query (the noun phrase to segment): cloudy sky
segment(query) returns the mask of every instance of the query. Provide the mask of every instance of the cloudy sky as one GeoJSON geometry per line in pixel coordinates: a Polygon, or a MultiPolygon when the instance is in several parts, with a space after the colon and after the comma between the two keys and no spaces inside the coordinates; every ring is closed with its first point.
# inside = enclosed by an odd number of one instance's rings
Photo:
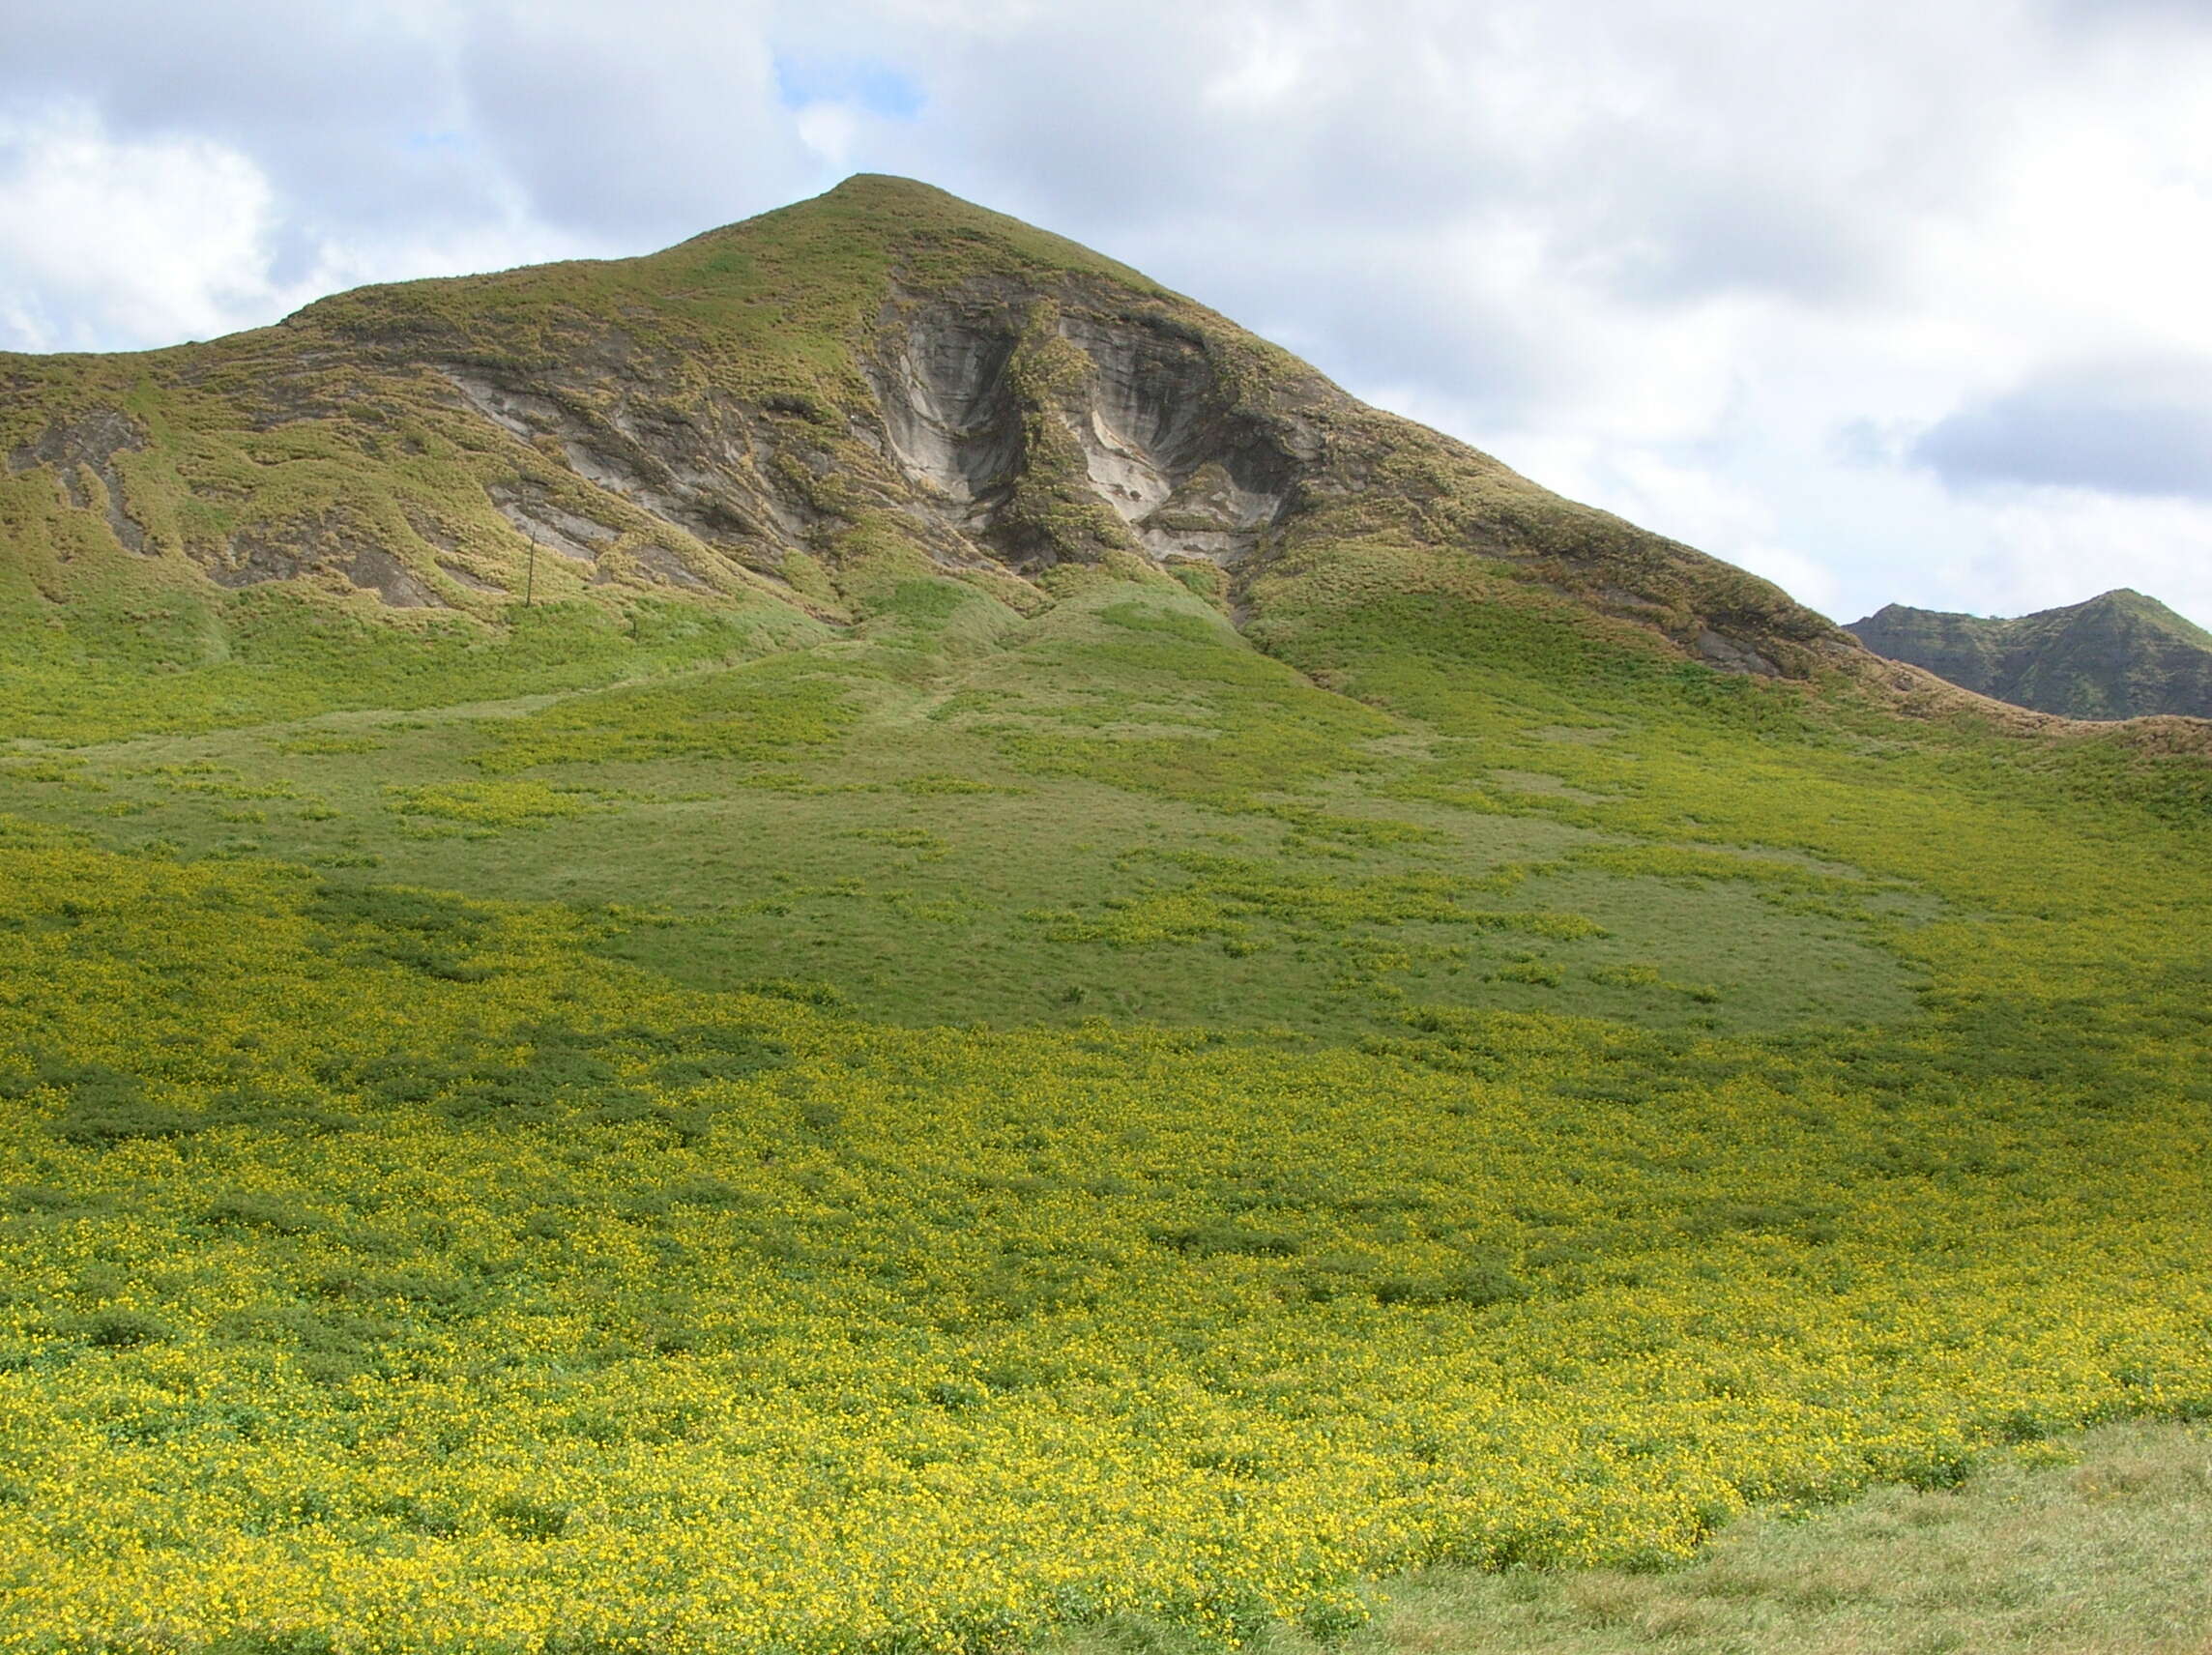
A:
{"type": "Polygon", "coordinates": [[[1847,622],[1889,600],[2008,615],[2131,584],[2212,623],[2212,0],[0,0],[0,349],[132,349],[260,324],[326,292],[370,280],[650,249],[874,170],[911,174],[1095,245],[1293,347],[1358,394],[1464,436],[1542,481],[1755,568],[1847,622]]]}

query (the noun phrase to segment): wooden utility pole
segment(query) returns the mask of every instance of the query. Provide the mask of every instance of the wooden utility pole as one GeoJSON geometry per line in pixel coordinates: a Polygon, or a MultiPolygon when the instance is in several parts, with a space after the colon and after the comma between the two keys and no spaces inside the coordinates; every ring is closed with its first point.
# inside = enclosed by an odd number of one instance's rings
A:
{"type": "Polygon", "coordinates": [[[538,536],[534,526],[528,530],[530,544],[530,550],[526,566],[526,579],[525,607],[533,606],[534,589],[535,566],[538,544],[538,536]]]}

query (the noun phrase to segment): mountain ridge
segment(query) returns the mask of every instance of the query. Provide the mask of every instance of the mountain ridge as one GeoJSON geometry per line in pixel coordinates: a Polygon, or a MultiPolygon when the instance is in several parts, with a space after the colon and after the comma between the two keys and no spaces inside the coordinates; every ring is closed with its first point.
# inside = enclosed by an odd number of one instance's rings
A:
{"type": "Polygon", "coordinates": [[[2162,715],[2212,718],[2212,635],[2156,600],[2131,589],[2115,589],[2080,603],[2014,618],[1985,618],[1891,604],[1846,628],[1878,654],[1912,663],[1977,693],[2041,711],[2081,720],[2105,721],[2162,715]]]}

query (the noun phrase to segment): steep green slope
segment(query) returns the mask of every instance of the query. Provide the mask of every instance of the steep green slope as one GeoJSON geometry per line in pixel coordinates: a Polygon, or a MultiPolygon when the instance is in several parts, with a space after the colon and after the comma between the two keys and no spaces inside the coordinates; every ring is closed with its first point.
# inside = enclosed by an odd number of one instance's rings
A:
{"type": "Polygon", "coordinates": [[[0,785],[0,1647],[66,1651],[1005,1651],[1073,1625],[1165,1623],[1218,1645],[1286,1619],[1327,1640],[1357,1625],[1365,1582],[1415,1567],[1666,1566],[1755,1508],[1796,1514],[1884,1481],[1936,1489],[2100,1417],[2212,1415],[2212,779],[2201,724],[2019,720],[1859,653],[1766,586],[1546,494],[1457,446],[1360,408],[1243,334],[1081,250],[908,185],[869,181],[650,259],[351,294],[208,356],[10,363],[34,448],[64,384],[145,429],[104,459],[152,556],[117,537],[101,463],[39,458],[16,475],[15,727],[0,785]],[[229,593],[277,485],[159,515],[160,486],[249,453],[286,384],[322,386],[267,429],[325,446],[286,501],[408,530],[377,541],[449,609],[402,608],[328,559],[229,593]],[[529,552],[517,520],[599,555],[540,551],[541,610],[439,582],[440,554],[504,579],[529,552]],[[652,578],[655,546],[708,586],[652,578]]]}
{"type": "Polygon", "coordinates": [[[2152,598],[2123,588],[2075,605],[2006,620],[1918,610],[1892,604],[1848,629],[1877,653],[1921,666],[1965,688],[2026,708],[2081,719],[2118,719],[2164,713],[2212,719],[2212,636],[2152,598]]]}

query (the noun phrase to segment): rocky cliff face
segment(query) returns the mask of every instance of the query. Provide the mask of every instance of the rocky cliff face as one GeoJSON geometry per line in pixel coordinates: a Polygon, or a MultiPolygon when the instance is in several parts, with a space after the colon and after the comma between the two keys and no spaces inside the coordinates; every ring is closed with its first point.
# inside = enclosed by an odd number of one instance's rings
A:
{"type": "Polygon", "coordinates": [[[2123,588],[2080,604],[2011,619],[1991,619],[1890,605],[1848,628],[1868,648],[1886,657],[1918,665],[1962,687],[2023,707],[2080,719],[2120,719],[2164,713],[2212,719],[2212,636],[2154,599],[2123,588]]]}
{"type": "MultiPolygon", "coordinates": [[[[1163,308],[1132,309],[1072,284],[1042,293],[1024,283],[986,280],[942,295],[903,296],[889,306],[865,365],[886,448],[926,515],[946,532],[1020,568],[1119,548],[1163,560],[1180,556],[1237,564],[1293,508],[1305,475],[1324,460],[1326,444],[1296,409],[1248,406],[1200,333],[1163,308]]],[[[1316,406],[1332,398],[1331,388],[1310,375],[1293,399],[1316,406]]]]}
{"type": "Polygon", "coordinates": [[[0,555],[48,601],[65,603],[92,578],[283,589],[384,617],[438,611],[497,627],[521,593],[621,606],[650,595],[685,602],[781,601],[833,621],[850,613],[856,571],[894,555],[994,580],[1017,602],[1056,566],[1128,557],[1152,566],[1200,565],[1240,618],[1255,575],[1318,543],[1382,537],[1441,561],[1500,567],[1726,671],[1798,676],[1858,653],[1847,636],[1762,580],[1541,489],[1483,453],[1356,402],[1303,363],[1111,261],[915,183],[861,177],[822,197],[644,258],[367,289],[316,304],[276,328],[138,357],[0,358],[0,555]]]}

